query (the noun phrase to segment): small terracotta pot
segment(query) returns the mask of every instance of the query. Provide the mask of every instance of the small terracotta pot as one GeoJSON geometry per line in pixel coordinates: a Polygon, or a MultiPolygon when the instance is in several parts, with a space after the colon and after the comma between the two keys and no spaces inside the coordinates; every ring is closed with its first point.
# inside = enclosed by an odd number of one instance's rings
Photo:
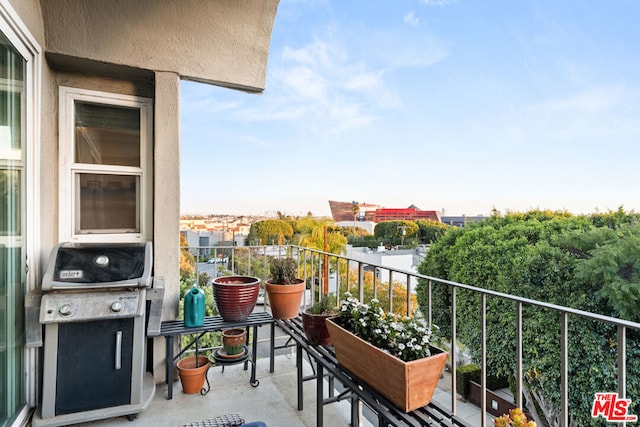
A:
{"type": "Polygon", "coordinates": [[[177,361],[177,366],[184,394],[192,394],[199,393],[203,388],[208,370],[211,364],[209,360],[206,356],[198,356],[197,363],[196,363],[196,356],[190,356],[177,361]]]}
{"type": "Polygon", "coordinates": [[[223,346],[225,351],[227,355],[236,355],[242,353],[246,344],[246,330],[240,328],[226,329],[222,333],[223,346]]]}

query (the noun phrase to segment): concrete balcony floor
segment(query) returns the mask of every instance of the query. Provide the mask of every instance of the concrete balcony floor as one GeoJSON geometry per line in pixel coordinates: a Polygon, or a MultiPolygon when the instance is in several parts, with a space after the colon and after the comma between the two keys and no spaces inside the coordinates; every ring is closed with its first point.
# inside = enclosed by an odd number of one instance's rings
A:
{"type": "MultiPolygon", "coordinates": [[[[172,400],[167,400],[167,384],[158,384],[155,395],[148,409],[138,414],[136,420],[130,421],[123,417],[113,418],[81,424],[82,427],[95,426],[105,427],[116,426],[178,426],[184,424],[213,418],[224,414],[239,413],[247,422],[261,420],[271,427],[316,426],[316,398],[315,381],[305,381],[304,386],[304,410],[297,411],[295,353],[276,355],[274,373],[269,373],[269,357],[259,358],[257,364],[257,378],[260,382],[259,386],[254,388],[249,384],[250,370],[245,371],[242,364],[226,366],[223,372],[221,367],[212,367],[208,374],[211,387],[209,393],[203,396],[199,394],[183,394],[179,380],[174,384],[172,400]]],[[[350,419],[350,407],[348,401],[330,404],[324,406],[324,425],[331,427],[348,426],[350,419]]],[[[469,426],[480,426],[480,410],[476,407],[457,399],[457,414],[466,420],[469,426]]],[[[450,407],[449,377],[445,374],[433,399],[440,402],[446,407],[450,407]]],[[[368,408],[364,407],[361,422],[362,427],[376,425],[376,419],[367,420],[368,408]]],[[[305,376],[312,373],[311,367],[305,359],[305,376]]],[[[487,419],[487,426],[492,426],[490,415],[487,419]]]]}

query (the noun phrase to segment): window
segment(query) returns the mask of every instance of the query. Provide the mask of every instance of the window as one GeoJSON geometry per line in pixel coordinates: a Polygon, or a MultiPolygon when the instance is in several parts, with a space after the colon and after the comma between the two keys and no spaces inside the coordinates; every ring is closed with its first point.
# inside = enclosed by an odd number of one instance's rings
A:
{"type": "Polygon", "coordinates": [[[132,241],[149,239],[151,230],[151,174],[151,146],[152,106],[151,99],[64,87],[60,87],[60,240],[85,241],[132,241]]]}

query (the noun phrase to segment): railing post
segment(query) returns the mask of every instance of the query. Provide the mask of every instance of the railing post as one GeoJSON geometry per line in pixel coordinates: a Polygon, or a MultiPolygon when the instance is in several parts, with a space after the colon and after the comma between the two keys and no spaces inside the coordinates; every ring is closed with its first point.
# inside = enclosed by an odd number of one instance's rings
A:
{"type": "Polygon", "coordinates": [[[427,311],[428,325],[431,330],[432,326],[432,281],[428,279],[428,292],[427,296],[428,302],[427,307],[428,313],[427,311]]]}
{"type": "Polygon", "coordinates": [[[411,315],[411,275],[407,273],[406,278],[407,286],[407,295],[406,302],[407,304],[406,315],[409,316],[411,315]]]}
{"type": "Polygon", "coordinates": [[[618,382],[618,394],[621,399],[626,399],[626,328],[620,324],[617,328],[617,360],[618,382]]]}
{"type": "Polygon", "coordinates": [[[560,354],[561,370],[560,393],[561,404],[560,427],[568,427],[569,423],[568,404],[568,316],[566,312],[560,312],[561,343],[561,356],[560,354]]]}
{"type": "Polygon", "coordinates": [[[487,368],[487,363],[486,359],[487,355],[487,347],[486,342],[487,338],[486,327],[486,294],[482,292],[481,297],[481,348],[481,423],[481,427],[486,427],[486,414],[487,410],[486,403],[486,396],[487,386],[486,382],[487,374],[486,370],[487,368]]]}
{"type": "Polygon", "coordinates": [[[517,330],[516,345],[517,343],[516,356],[516,371],[515,375],[516,383],[516,406],[522,409],[523,403],[523,344],[522,321],[522,308],[523,310],[522,302],[518,301],[516,306],[517,324],[516,326],[517,330]]]}
{"type": "Polygon", "coordinates": [[[362,262],[358,262],[358,293],[359,297],[358,297],[361,302],[364,302],[364,288],[363,284],[364,272],[364,266],[362,262]]]}
{"type": "MultiPolygon", "coordinates": [[[[456,344],[457,340],[456,327],[456,287],[451,286],[451,332],[450,365],[455,367],[456,353],[456,344]]],[[[456,395],[457,395],[456,386],[456,369],[452,368],[451,371],[451,409],[452,415],[456,415],[456,404],[457,400],[456,395]]]]}
{"type": "Polygon", "coordinates": [[[388,293],[389,299],[389,312],[393,312],[393,271],[389,269],[389,289],[388,293]]]}

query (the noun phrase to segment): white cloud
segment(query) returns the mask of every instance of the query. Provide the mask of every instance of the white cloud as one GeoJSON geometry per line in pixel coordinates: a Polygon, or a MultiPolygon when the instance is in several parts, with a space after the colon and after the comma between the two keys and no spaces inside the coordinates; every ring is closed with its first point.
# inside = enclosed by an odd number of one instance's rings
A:
{"type": "Polygon", "coordinates": [[[356,91],[359,90],[372,91],[379,88],[383,85],[382,76],[383,72],[372,73],[374,72],[362,72],[364,73],[357,74],[347,80],[344,85],[345,88],[356,91]]]}
{"type": "Polygon", "coordinates": [[[419,25],[419,18],[416,17],[413,11],[411,11],[404,16],[403,21],[409,25],[415,27],[419,25]]]}

